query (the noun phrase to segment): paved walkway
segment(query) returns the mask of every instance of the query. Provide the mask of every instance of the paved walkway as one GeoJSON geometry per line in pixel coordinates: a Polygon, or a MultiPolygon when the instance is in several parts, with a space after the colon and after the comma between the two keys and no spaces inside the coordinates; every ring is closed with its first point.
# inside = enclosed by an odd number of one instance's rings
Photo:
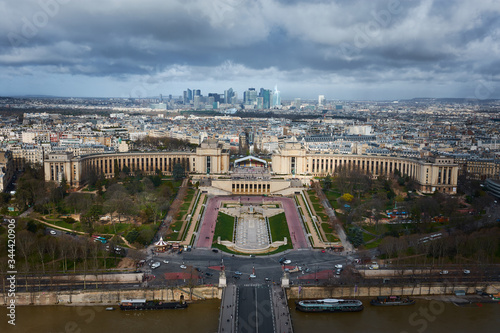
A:
{"type": "Polygon", "coordinates": [[[219,328],[218,332],[231,333],[236,331],[236,309],[237,291],[237,287],[234,285],[228,285],[224,290],[222,297],[221,305],[220,310],[219,324],[219,328]]]}
{"type": "Polygon", "coordinates": [[[271,291],[272,301],[272,305],[274,321],[274,332],[285,333],[287,332],[292,333],[293,331],[292,322],[291,320],[287,298],[284,289],[277,285],[273,285],[271,291]]]}
{"type": "Polygon", "coordinates": [[[242,214],[238,220],[236,227],[236,235],[235,244],[241,248],[248,249],[258,250],[259,249],[265,249],[269,244],[269,235],[267,226],[266,221],[262,218],[257,217],[250,214],[242,214]]]}
{"type": "Polygon", "coordinates": [[[230,197],[212,197],[214,198],[209,198],[206,204],[205,211],[201,225],[199,229],[199,234],[197,242],[197,248],[211,248],[213,242],[213,238],[214,234],[217,217],[221,201],[226,199],[230,197]]]}
{"type": "MultiPolygon", "coordinates": [[[[72,233],[83,235],[87,235],[91,235],[87,233],[82,231],[75,231],[71,229],[63,227],[61,227],[39,219],[33,219],[52,228],[58,230],[66,231],[72,233]]],[[[127,246],[133,249],[137,249],[129,243],[123,236],[119,235],[118,236],[127,246]]],[[[116,235],[114,234],[95,233],[104,236],[108,236],[112,237],[116,235]]]]}
{"type": "Polygon", "coordinates": [[[334,210],[331,206],[329,201],[318,183],[314,185],[317,187],[317,192],[328,216],[337,223],[334,224],[336,232],[341,242],[344,249],[347,253],[351,253],[355,250],[353,245],[348,241],[345,231],[341,223],[337,218],[334,210]]]}

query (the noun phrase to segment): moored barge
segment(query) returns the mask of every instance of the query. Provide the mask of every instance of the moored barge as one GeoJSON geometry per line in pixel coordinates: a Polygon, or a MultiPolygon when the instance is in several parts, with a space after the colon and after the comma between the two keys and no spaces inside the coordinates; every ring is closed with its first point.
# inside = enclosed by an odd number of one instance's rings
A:
{"type": "Polygon", "coordinates": [[[393,296],[378,296],[377,298],[370,301],[370,304],[376,306],[398,306],[411,305],[415,304],[415,300],[411,299],[407,297],[393,296]]]}
{"type": "Polygon", "coordinates": [[[167,302],[155,300],[151,300],[149,301],[145,299],[130,299],[126,300],[122,300],[120,303],[120,310],[151,310],[174,309],[180,309],[187,308],[188,304],[182,301],[180,302],[175,301],[173,302],[167,302]]]}
{"type": "Polygon", "coordinates": [[[363,305],[361,301],[354,299],[320,299],[316,300],[304,300],[296,302],[296,309],[303,312],[355,312],[363,310],[363,305]]]}

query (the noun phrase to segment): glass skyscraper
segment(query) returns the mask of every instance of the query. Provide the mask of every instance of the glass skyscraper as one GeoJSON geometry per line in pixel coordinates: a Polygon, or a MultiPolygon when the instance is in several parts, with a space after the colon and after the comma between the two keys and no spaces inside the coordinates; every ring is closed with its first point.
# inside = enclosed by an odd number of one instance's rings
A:
{"type": "Polygon", "coordinates": [[[276,108],[281,108],[281,102],[280,91],[278,91],[277,86],[277,84],[274,89],[273,100],[273,107],[276,108]]]}

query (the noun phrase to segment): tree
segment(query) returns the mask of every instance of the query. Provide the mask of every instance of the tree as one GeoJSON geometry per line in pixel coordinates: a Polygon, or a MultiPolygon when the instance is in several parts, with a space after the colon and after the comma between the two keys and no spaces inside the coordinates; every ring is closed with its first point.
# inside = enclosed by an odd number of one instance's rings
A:
{"type": "Polygon", "coordinates": [[[172,174],[175,181],[181,180],[181,179],[185,178],[185,171],[181,163],[176,163],[173,168],[172,174]]]}
{"type": "Polygon", "coordinates": [[[354,198],[353,195],[352,195],[348,193],[345,193],[339,198],[345,202],[352,202],[354,198]]]}
{"type": "Polygon", "coordinates": [[[326,174],[328,175],[324,178],[323,183],[323,190],[327,191],[331,188],[332,182],[331,178],[329,174],[326,174]]]}
{"type": "Polygon", "coordinates": [[[116,179],[120,178],[120,169],[118,165],[118,160],[116,159],[114,159],[114,178],[116,179]]]}
{"type": "Polygon", "coordinates": [[[353,226],[348,229],[348,234],[347,232],[348,240],[354,245],[352,246],[358,247],[364,243],[363,237],[363,233],[361,229],[353,226]]]}

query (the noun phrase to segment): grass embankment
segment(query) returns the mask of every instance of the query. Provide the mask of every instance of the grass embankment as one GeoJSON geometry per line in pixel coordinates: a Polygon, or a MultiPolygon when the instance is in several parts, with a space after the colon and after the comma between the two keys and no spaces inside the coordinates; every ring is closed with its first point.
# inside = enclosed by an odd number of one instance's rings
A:
{"type": "Polygon", "coordinates": [[[221,212],[219,212],[214,233],[213,242],[216,243],[219,236],[221,240],[233,241],[234,227],[235,218],[234,217],[221,212]]]}
{"type": "Polygon", "coordinates": [[[291,240],[290,234],[287,223],[286,217],[284,212],[279,214],[278,214],[269,218],[269,224],[271,233],[271,237],[272,241],[282,241],[286,236],[287,240],[287,244],[279,247],[281,250],[292,249],[293,247],[291,240]]]}

